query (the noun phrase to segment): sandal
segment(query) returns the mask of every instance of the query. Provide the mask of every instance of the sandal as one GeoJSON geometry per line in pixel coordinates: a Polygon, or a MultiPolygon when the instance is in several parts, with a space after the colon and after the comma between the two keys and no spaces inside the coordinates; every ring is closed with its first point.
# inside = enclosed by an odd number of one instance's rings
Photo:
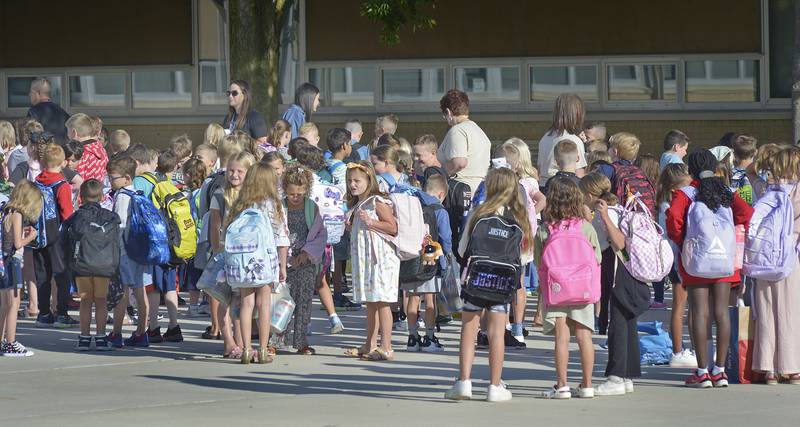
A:
{"type": "Polygon", "coordinates": [[[242,353],[240,359],[242,364],[250,364],[253,360],[254,356],[254,352],[252,348],[247,348],[242,351],[242,353]]]}
{"type": "Polygon", "coordinates": [[[257,363],[261,364],[265,364],[273,362],[273,358],[271,354],[269,353],[269,349],[267,348],[259,348],[258,354],[257,352],[258,358],[257,363]]]}
{"type": "Polygon", "coordinates": [[[368,361],[394,361],[394,356],[393,351],[387,352],[380,348],[376,348],[370,352],[361,356],[361,360],[368,361]]]}
{"type": "Polygon", "coordinates": [[[277,354],[277,347],[275,346],[268,346],[267,349],[267,353],[272,356],[278,355],[277,354]]]}
{"type": "Polygon", "coordinates": [[[221,333],[219,332],[215,335],[211,333],[211,326],[207,326],[205,330],[201,335],[201,338],[209,340],[214,339],[219,340],[223,337],[221,337],[221,333]]]}
{"type": "Polygon", "coordinates": [[[361,357],[370,352],[370,351],[364,349],[366,348],[362,346],[362,347],[353,348],[349,348],[345,349],[344,354],[345,355],[351,357],[361,357]]]}
{"type": "Polygon", "coordinates": [[[775,373],[771,372],[769,372],[765,374],[765,383],[768,385],[777,385],[779,382],[778,377],[775,373]]]}
{"type": "Polygon", "coordinates": [[[794,373],[796,374],[792,374],[787,377],[788,383],[792,385],[800,385],[800,373],[794,373]]]}
{"type": "Polygon", "coordinates": [[[224,359],[225,358],[234,359],[241,359],[242,354],[243,350],[239,347],[235,347],[227,354],[223,354],[224,359]]]}
{"type": "Polygon", "coordinates": [[[297,350],[296,352],[297,354],[306,355],[315,355],[316,353],[315,349],[307,346],[305,347],[297,350]]]}

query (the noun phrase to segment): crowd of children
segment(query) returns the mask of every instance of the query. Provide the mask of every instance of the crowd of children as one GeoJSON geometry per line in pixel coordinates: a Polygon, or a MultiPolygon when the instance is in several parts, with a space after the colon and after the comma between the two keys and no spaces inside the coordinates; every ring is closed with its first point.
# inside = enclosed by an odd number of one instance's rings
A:
{"type": "MultiPolygon", "coordinates": [[[[345,329],[336,311],[366,308],[365,343],[344,353],[368,361],[393,361],[392,332],[407,324],[407,351],[443,352],[444,347],[434,332],[447,313],[440,297],[444,286],[459,287],[462,300],[458,377],[444,397],[455,400],[472,398],[471,374],[476,346],[489,348],[490,379],[486,400],[503,402],[513,397],[501,378],[505,349],[525,348],[524,317],[530,283],[537,283],[538,304],[533,324],[554,337],[555,385],[541,396],[552,399],[630,394],[641,371],[637,324],[645,310],[664,308],[664,290],[672,287],[672,366],[694,369],[684,384],[700,388],[727,386],[726,362],[730,340],[729,304],[747,292],[756,312],[753,368],[771,385],[781,380],[800,385],[800,340],[792,307],[800,301],[798,269],[774,266],[765,274],[758,241],[772,238],[763,222],[784,226],[786,244],[794,249],[800,229],[793,214],[781,223],[758,200],[778,200],[787,213],[800,210],[800,148],[773,144],[761,145],[749,135],[734,135],[717,147],[689,152],[690,137],[677,129],[666,133],[661,159],[640,152],[641,141],[629,132],[607,135],[604,124],[583,125],[584,103],[575,95],[561,95],[556,102],[553,124],[540,143],[541,182],[527,143],[515,137],[503,142],[480,184],[461,182],[451,170],[456,162],[440,157],[436,137],[423,134],[410,143],[397,135],[399,119],[392,114],[377,118],[374,139],[362,145],[363,127],[356,119],[325,132],[323,152],[319,127],[309,121],[319,102],[319,90],[308,84],[299,87],[296,102],[262,139],[254,140],[232,118],[230,126],[208,125],[203,143],[195,146],[187,135],[176,136],[162,152],[132,140],[121,128],[105,138],[101,120],[78,113],[66,122],[68,141],[62,146],[32,118],[0,123],[0,143],[5,181],[0,231],[0,323],[3,356],[29,356],[34,354],[16,339],[17,315],[34,316],[37,327],[80,328],[76,349],[102,351],[184,340],[179,321],[179,291],[189,292],[188,316],[212,318],[201,338],[222,340],[222,355],[246,363],[270,363],[280,350],[292,347],[300,355],[317,353],[309,344],[312,298],[318,294],[334,335],[345,329]],[[637,241],[631,228],[662,230],[667,250],[660,259],[674,259],[657,278],[643,271],[640,257],[658,243],[637,241]],[[595,387],[593,333],[608,335],[605,382],[595,387]],[[286,328],[271,328],[273,300],[289,296],[294,308],[286,328]],[[568,386],[569,341],[576,336],[583,374],[576,389],[568,386]],[[682,340],[683,316],[688,304],[691,347],[682,340]],[[68,316],[74,288],[80,299],[78,321],[68,316]],[[121,336],[126,317],[137,326],[128,339],[121,336]],[[166,306],[166,330],[162,334],[158,306],[166,306]],[[463,186],[471,202],[452,201],[463,186]],[[24,286],[28,307],[19,311],[24,286]],[[746,244],[736,243],[736,232],[746,235],[746,244]],[[709,335],[715,323],[716,341],[709,335]]],[[[798,255],[793,251],[784,258],[793,266],[798,255]]],[[[649,270],[658,270],[659,260],[650,260],[649,270]]],[[[467,100],[463,92],[444,96],[467,100]]]]}

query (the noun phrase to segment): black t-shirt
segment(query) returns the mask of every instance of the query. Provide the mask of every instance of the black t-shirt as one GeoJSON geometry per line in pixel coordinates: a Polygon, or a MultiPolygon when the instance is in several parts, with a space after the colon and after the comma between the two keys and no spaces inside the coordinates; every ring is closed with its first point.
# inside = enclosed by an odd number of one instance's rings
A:
{"type": "Polygon", "coordinates": [[[28,110],[27,116],[36,120],[41,123],[45,131],[52,133],[57,141],[61,146],[67,142],[67,132],[65,126],[65,122],[69,119],[70,115],[64,110],[56,104],[50,101],[42,101],[28,110]]]}
{"type": "MultiPolygon", "coordinates": [[[[249,134],[252,138],[256,139],[268,136],[268,128],[261,114],[255,110],[250,110],[246,116],[246,118],[241,130],[249,134]]],[[[232,129],[235,125],[237,118],[236,114],[234,114],[230,122],[224,122],[223,127],[232,131],[237,129],[232,129]]]]}

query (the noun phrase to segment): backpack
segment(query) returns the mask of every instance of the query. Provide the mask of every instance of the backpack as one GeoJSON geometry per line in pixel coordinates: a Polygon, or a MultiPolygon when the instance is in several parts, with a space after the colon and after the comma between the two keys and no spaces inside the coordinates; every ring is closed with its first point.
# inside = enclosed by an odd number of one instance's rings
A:
{"type": "Polygon", "coordinates": [[[200,202],[198,209],[199,216],[202,217],[207,213],[210,207],[211,201],[215,192],[224,186],[226,179],[226,174],[224,170],[222,171],[218,171],[209,176],[209,180],[205,185],[205,196],[200,202]]]}
{"type": "Polygon", "coordinates": [[[776,281],[784,279],[789,276],[795,267],[796,251],[796,243],[793,232],[795,215],[789,194],[792,190],[790,185],[775,185],[769,187],[754,205],[754,210],[746,236],[743,266],[744,274],[749,277],[770,281],[776,281]]]}
{"type": "Polygon", "coordinates": [[[310,199],[314,201],[317,205],[327,233],[327,243],[332,245],[339,243],[345,232],[346,194],[340,187],[321,183],[314,183],[311,190],[310,199]]]}
{"type": "Polygon", "coordinates": [[[94,276],[111,278],[115,275],[119,266],[120,254],[119,234],[120,220],[118,215],[102,208],[98,205],[88,205],[78,210],[69,220],[69,226],[66,231],[65,254],[66,263],[75,276],[94,276]]]}
{"type": "Polygon", "coordinates": [[[229,224],[225,235],[224,254],[224,266],[227,283],[233,288],[250,287],[257,287],[276,282],[279,276],[279,267],[278,256],[271,223],[264,213],[256,209],[250,208],[244,210],[229,224]]]}
{"type": "Polygon", "coordinates": [[[686,220],[686,234],[681,253],[683,267],[687,274],[695,277],[717,279],[731,276],[735,273],[736,241],[732,211],[730,207],[720,207],[716,212],[712,212],[705,203],[695,201],[696,188],[690,186],[681,189],[693,202],[689,208],[686,220]]]}
{"type": "Polygon", "coordinates": [[[328,171],[332,178],[334,174],[334,173],[338,167],[345,165],[343,161],[339,160],[333,160],[328,166],[328,171]]]}
{"type": "MultiPolygon", "coordinates": [[[[400,263],[400,268],[399,281],[401,284],[406,283],[412,283],[425,282],[435,277],[438,270],[438,263],[431,265],[425,265],[422,261],[422,251],[420,251],[419,256],[400,263]]],[[[439,210],[444,208],[440,203],[423,204],[422,210],[424,223],[427,230],[425,241],[439,241],[438,223],[436,213],[439,210]]]]}
{"type": "MultiPolygon", "coordinates": [[[[200,222],[201,226],[198,234],[195,255],[193,263],[195,268],[200,269],[205,269],[211,257],[211,247],[209,231],[210,223],[210,210],[205,212],[200,222]]],[[[221,208],[221,218],[224,222],[225,210],[225,202],[222,193],[217,193],[213,196],[218,198],[218,202],[221,208]]]]}
{"type": "Polygon", "coordinates": [[[731,188],[738,193],[741,198],[749,205],[753,206],[754,200],[753,193],[753,189],[746,172],[746,169],[734,168],[731,178],[731,188]]]}
{"type": "Polygon", "coordinates": [[[123,241],[126,250],[127,256],[137,263],[145,265],[164,265],[170,263],[171,253],[168,225],[160,212],[151,201],[140,191],[133,191],[123,188],[122,193],[128,195],[131,199],[128,215],[127,232],[123,241]]]}
{"type": "Polygon", "coordinates": [[[564,306],[590,304],[598,302],[600,298],[600,266],[596,258],[595,250],[587,238],[582,232],[583,219],[574,218],[556,223],[548,223],[549,236],[544,245],[538,270],[541,290],[544,303],[548,306],[564,306]]]}
{"type": "Polygon", "coordinates": [[[39,219],[32,225],[37,232],[37,237],[26,246],[34,249],[41,249],[49,246],[58,241],[60,222],[60,217],[56,195],[59,186],[65,183],[64,179],[48,185],[35,181],[34,183],[42,193],[43,203],[39,219]]]}
{"type": "Polygon", "coordinates": [[[492,215],[479,219],[474,225],[465,255],[466,267],[462,275],[462,299],[476,306],[486,308],[500,304],[508,304],[513,300],[516,290],[519,286],[522,274],[520,246],[523,238],[523,231],[513,219],[498,215],[492,215]]]}
{"type": "Polygon", "coordinates": [[[142,176],[154,186],[151,196],[154,205],[159,209],[166,220],[169,232],[171,255],[171,264],[176,265],[184,264],[186,260],[193,258],[197,248],[197,235],[196,224],[192,214],[190,199],[168,179],[159,180],[155,175],[147,173],[142,176]]]}
{"type": "Polygon", "coordinates": [[[612,182],[612,191],[617,197],[621,204],[627,203],[629,196],[638,194],[638,196],[650,211],[652,217],[656,217],[657,213],[656,194],[655,187],[640,168],[628,163],[614,162],[612,166],[614,170],[614,176],[612,182]]]}
{"type": "Polygon", "coordinates": [[[421,204],[418,198],[411,194],[402,192],[400,193],[391,193],[389,197],[392,203],[397,223],[398,230],[396,236],[390,237],[390,241],[394,244],[400,261],[406,261],[419,257],[422,249],[426,233],[423,213],[421,204]]]}
{"type": "Polygon", "coordinates": [[[652,218],[649,210],[637,195],[629,200],[624,209],[619,209],[620,217],[619,229],[625,235],[625,251],[627,255],[627,259],[623,261],[625,267],[633,278],[642,282],[653,282],[661,280],[671,271],[674,259],[672,250],[668,241],[663,237],[664,231],[652,218]]]}
{"type": "Polygon", "coordinates": [[[6,255],[3,249],[3,240],[5,232],[4,229],[4,221],[6,216],[6,212],[3,205],[0,209],[0,278],[5,277],[6,271],[5,265],[5,261],[6,255]]]}

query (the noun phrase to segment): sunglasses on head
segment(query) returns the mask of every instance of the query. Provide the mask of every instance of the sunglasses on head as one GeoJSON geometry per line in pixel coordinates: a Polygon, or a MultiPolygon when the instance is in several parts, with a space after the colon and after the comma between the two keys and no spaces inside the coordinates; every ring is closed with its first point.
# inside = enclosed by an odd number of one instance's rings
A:
{"type": "Polygon", "coordinates": [[[226,96],[230,96],[237,97],[240,93],[239,91],[235,90],[231,91],[227,91],[225,92],[226,96]]]}

